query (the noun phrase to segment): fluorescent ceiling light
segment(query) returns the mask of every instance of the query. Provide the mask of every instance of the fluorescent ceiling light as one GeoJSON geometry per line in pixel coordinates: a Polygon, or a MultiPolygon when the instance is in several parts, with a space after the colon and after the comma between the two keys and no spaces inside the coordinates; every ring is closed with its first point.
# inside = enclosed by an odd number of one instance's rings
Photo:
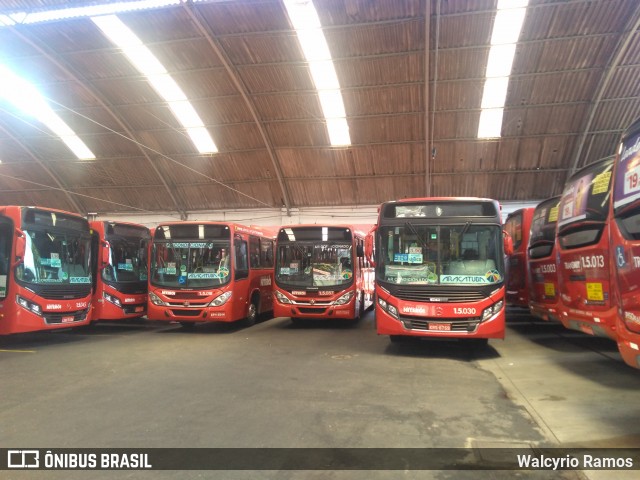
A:
{"type": "Polygon", "coordinates": [[[54,112],[45,99],[34,86],[14,73],[4,65],[0,64],[0,98],[5,100],[24,113],[36,119],[45,125],[62,140],[78,159],[88,160],[97,158],[92,152],[67,124],[54,112]]]}
{"type": "Polygon", "coordinates": [[[328,45],[325,38],[317,12],[311,0],[284,0],[288,15],[297,35],[298,40],[308,63],[311,75],[318,94],[321,106],[326,123],[331,146],[347,146],[351,144],[348,125],[339,83],[328,45]]]}
{"type": "Polygon", "coordinates": [[[528,0],[499,0],[491,37],[491,47],[488,58],[485,76],[486,78],[481,105],[482,110],[478,127],[478,138],[500,138],[501,132],[503,113],[508,87],[509,77],[511,73],[516,46],[524,21],[528,0]]]}
{"type": "Polygon", "coordinates": [[[185,129],[191,140],[201,154],[214,153],[218,150],[208,131],[197,113],[182,90],[169,74],[161,63],[133,32],[115,15],[92,17],[92,21],[100,28],[111,41],[120,47],[131,62],[141,73],[145,75],[153,88],[167,103],[174,115],[185,129]]]}
{"type": "Polygon", "coordinates": [[[131,1],[109,2],[86,6],[43,10],[31,13],[23,12],[18,12],[10,14],[0,15],[0,27],[19,24],[29,24],[46,22],[66,19],[87,17],[120,13],[138,10],[157,8],[180,4],[181,0],[135,0],[131,1]]]}

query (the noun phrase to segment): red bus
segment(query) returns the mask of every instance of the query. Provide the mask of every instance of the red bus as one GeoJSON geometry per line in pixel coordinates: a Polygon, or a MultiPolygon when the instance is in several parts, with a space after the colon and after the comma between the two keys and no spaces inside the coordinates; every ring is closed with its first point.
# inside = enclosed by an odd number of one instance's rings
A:
{"type": "Polygon", "coordinates": [[[364,254],[364,243],[368,228],[343,225],[298,225],[281,227],[277,236],[274,296],[274,317],[290,317],[294,323],[303,318],[324,318],[357,319],[373,304],[373,270],[364,254]]]}
{"type": "Polygon", "coordinates": [[[615,339],[617,308],[611,297],[609,234],[608,218],[613,159],[605,159],[589,165],[575,173],[566,184],[560,201],[556,240],[560,319],[566,328],[580,331],[592,335],[615,339]]]}
{"type": "Polygon", "coordinates": [[[620,308],[617,320],[617,341],[619,350],[625,363],[636,368],[640,368],[640,296],[638,289],[640,281],[640,119],[638,119],[623,133],[621,145],[616,160],[610,227],[610,257],[612,261],[614,285],[614,303],[620,308]]]}
{"type": "Polygon", "coordinates": [[[92,321],[103,320],[116,320],[141,317],[146,314],[147,306],[148,266],[147,258],[151,236],[148,228],[138,224],[108,221],[93,221],[89,223],[92,230],[93,302],[92,321]]]}
{"type": "Polygon", "coordinates": [[[513,243],[513,253],[507,257],[506,266],[506,301],[508,306],[525,308],[529,309],[529,290],[528,259],[527,249],[531,224],[533,217],[534,207],[527,207],[513,212],[508,215],[504,225],[505,231],[511,236],[513,243]]]}
{"type": "Polygon", "coordinates": [[[391,342],[400,341],[409,336],[474,339],[479,343],[486,343],[488,338],[505,338],[505,281],[504,252],[511,253],[512,249],[509,236],[503,233],[499,203],[494,200],[477,198],[422,198],[388,202],[381,205],[378,223],[367,242],[367,254],[371,256],[375,246],[375,283],[376,297],[375,314],[377,334],[390,336],[391,342]]]}
{"type": "Polygon", "coordinates": [[[147,319],[153,320],[179,322],[187,328],[198,322],[233,322],[244,319],[247,325],[253,324],[259,314],[273,309],[272,293],[274,236],[269,229],[261,227],[249,227],[231,223],[203,222],[180,222],[161,224],[155,230],[152,240],[147,319]]]}
{"type": "Polygon", "coordinates": [[[0,206],[0,335],[85,325],[90,322],[91,296],[91,239],[88,221],[76,214],[42,207],[0,206]]]}
{"type": "Polygon", "coordinates": [[[529,301],[529,309],[532,315],[543,320],[560,322],[558,306],[559,300],[559,293],[557,277],[556,252],[556,229],[560,199],[560,195],[545,200],[536,206],[533,215],[528,243],[529,301]]]}

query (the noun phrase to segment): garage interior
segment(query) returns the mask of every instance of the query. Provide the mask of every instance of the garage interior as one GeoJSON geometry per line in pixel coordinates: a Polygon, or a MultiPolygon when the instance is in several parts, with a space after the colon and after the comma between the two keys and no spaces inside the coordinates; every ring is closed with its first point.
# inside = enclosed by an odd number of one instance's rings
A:
{"type": "MultiPolygon", "coordinates": [[[[0,85],[0,205],[37,205],[73,212],[92,219],[136,222],[151,228],[163,221],[210,220],[256,225],[311,223],[375,223],[379,204],[395,199],[441,196],[495,198],[503,205],[503,215],[561,193],[567,179],[580,168],[616,153],[622,132],[640,115],[640,4],[635,0],[320,0],[307,3],[278,0],[178,0],[144,8],[133,0],[120,12],[108,1],[4,0],[0,8],[0,74],[14,82],[0,85]],[[135,67],[117,40],[129,34],[108,34],[106,18],[126,26],[160,62],[153,67],[178,85],[207,132],[209,144],[201,150],[155,83],[135,67]],[[326,48],[315,59],[307,57],[295,21],[295,7],[314,5],[326,48]],[[28,113],[29,85],[35,88],[49,108],[87,149],[79,154],[40,117],[28,113]],[[497,14],[504,7],[521,11],[522,28],[509,32],[513,19],[500,27],[512,36],[492,52],[497,14]],[[322,102],[328,92],[337,93],[343,104],[332,109],[322,102]],[[502,99],[487,96],[487,84],[503,85],[502,99]],[[321,82],[314,75],[319,70],[336,71],[321,82]],[[485,114],[490,120],[488,134],[480,123],[485,114]],[[336,135],[335,124],[348,127],[336,135]]],[[[456,342],[426,341],[397,346],[376,335],[372,311],[356,324],[311,322],[294,326],[288,318],[264,318],[250,329],[206,323],[190,331],[146,321],[102,323],[86,328],[19,335],[0,339],[2,443],[9,446],[66,447],[420,447],[553,446],[640,449],[640,375],[622,363],[613,341],[585,336],[513,311],[507,314],[508,336],[479,352],[456,342]]],[[[396,478],[398,472],[259,472],[266,478],[396,478]]],[[[406,472],[405,478],[479,478],[484,472],[406,472]]],[[[98,472],[33,472],[33,478],[98,478],[98,472]]],[[[631,472],[562,472],[563,478],[623,478],[631,472]]],[[[183,478],[256,478],[248,472],[237,471],[214,477],[212,473],[184,472],[183,478]]],[[[496,472],[485,478],[512,478],[513,472],[496,472]]],[[[154,478],[175,478],[175,472],[154,472],[154,478]]],[[[527,478],[547,478],[538,472],[520,472],[527,478]]]]}

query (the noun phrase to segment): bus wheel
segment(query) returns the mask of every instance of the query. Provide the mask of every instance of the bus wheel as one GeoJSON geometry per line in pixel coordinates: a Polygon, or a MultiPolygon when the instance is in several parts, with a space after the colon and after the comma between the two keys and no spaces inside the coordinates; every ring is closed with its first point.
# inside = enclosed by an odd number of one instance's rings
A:
{"type": "Polygon", "coordinates": [[[363,316],[365,311],[364,309],[365,301],[365,295],[364,291],[362,291],[360,296],[356,320],[360,320],[363,316]]]}
{"type": "Polygon", "coordinates": [[[257,301],[254,297],[248,307],[247,314],[244,324],[248,327],[253,326],[256,322],[258,311],[257,301]]]}

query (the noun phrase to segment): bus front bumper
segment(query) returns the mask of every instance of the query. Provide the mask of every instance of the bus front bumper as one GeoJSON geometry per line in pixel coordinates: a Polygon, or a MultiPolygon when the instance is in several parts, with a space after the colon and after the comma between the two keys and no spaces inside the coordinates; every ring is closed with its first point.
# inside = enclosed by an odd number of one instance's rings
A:
{"type": "Polygon", "coordinates": [[[219,307],[205,306],[192,307],[190,306],[159,306],[155,305],[149,301],[147,308],[147,319],[155,321],[178,322],[191,322],[195,323],[204,322],[233,322],[232,309],[232,303],[228,302],[224,305],[219,307]]]}
{"type": "Polygon", "coordinates": [[[560,307],[559,319],[565,328],[582,332],[593,336],[597,336],[617,340],[617,335],[616,330],[617,308],[613,307],[603,311],[587,311],[560,307]]]}
{"type": "Polygon", "coordinates": [[[529,301],[529,308],[531,315],[542,320],[556,322],[560,322],[558,307],[557,303],[549,304],[551,303],[543,303],[529,301]]]}
{"type": "Polygon", "coordinates": [[[307,298],[297,297],[295,300],[281,293],[277,296],[274,292],[274,317],[287,317],[317,319],[353,319],[357,317],[357,304],[355,292],[340,293],[329,298],[307,298]],[[346,295],[350,298],[342,304],[340,299],[346,295]]]}
{"type": "Polygon", "coordinates": [[[505,330],[505,307],[486,320],[458,318],[427,318],[421,319],[414,317],[409,318],[401,316],[397,319],[392,316],[376,303],[375,310],[375,316],[378,335],[393,335],[438,338],[494,338],[503,339],[505,330]]]}

